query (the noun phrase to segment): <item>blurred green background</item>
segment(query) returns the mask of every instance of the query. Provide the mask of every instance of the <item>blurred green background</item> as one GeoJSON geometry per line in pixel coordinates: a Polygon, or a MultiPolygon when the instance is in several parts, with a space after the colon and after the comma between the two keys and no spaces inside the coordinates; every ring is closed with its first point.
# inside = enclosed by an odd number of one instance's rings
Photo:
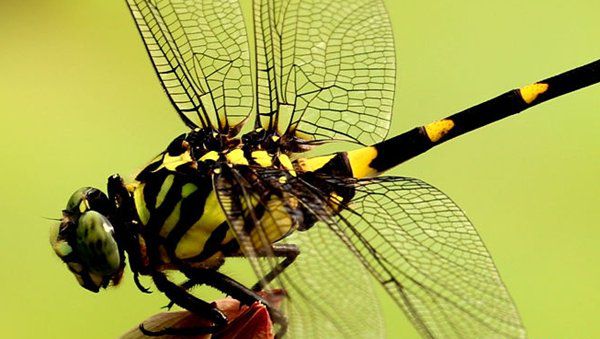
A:
{"type": "MultiPolygon", "coordinates": [[[[2,177],[0,244],[0,325],[6,338],[113,338],[160,309],[167,299],[156,293],[149,297],[137,291],[129,274],[119,288],[96,295],[83,290],[51,250],[48,240],[49,217],[58,217],[69,195],[79,186],[92,185],[104,189],[107,175],[117,172],[131,177],[175,136],[184,131],[155,76],[124,1],[1,0],[0,5],[0,172],[2,177]]],[[[394,170],[391,174],[418,177],[444,190],[464,209],[478,228],[517,304],[532,338],[599,338],[600,272],[599,188],[600,158],[600,87],[595,86],[542,105],[524,113],[451,142],[394,170]]],[[[391,1],[386,1],[394,27],[397,49],[398,81],[392,134],[432,121],[513,88],[600,58],[600,2],[596,0],[566,2],[553,0],[485,2],[477,1],[391,1]]],[[[389,337],[416,338],[416,334],[392,302],[382,295],[389,337]]]]}

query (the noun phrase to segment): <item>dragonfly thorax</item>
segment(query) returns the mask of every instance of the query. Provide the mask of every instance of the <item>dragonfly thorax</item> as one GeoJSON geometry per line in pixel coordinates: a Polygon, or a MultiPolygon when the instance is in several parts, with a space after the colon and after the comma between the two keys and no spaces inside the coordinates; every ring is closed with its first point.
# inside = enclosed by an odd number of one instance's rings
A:
{"type": "Polygon", "coordinates": [[[200,130],[181,135],[173,140],[166,149],[148,164],[137,177],[131,193],[140,227],[140,253],[144,258],[139,262],[146,262],[140,270],[142,274],[153,270],[176,269],[191,267],[210,269],[219,268],[226,256],[238,255],[239,245],[223,211],[222,205],[227,203],[218,198],[231,188],[228,184],[238,181],[238,185],[249,185],[244,208],[250,205],[265,210],[253,216],[263,227],[248,231],[252,241],[259,242],[262,236],[274,243],[298,228],[305,229],[314,223],[314,218],[305,216],[306,212],[294,197],[287,192],[293,190],[288,185],[298,176],[288,155],[279,148],[279,136],[266,134],[263,129],[257,129],[239,138],[233,138],[200,130]],[[266,229],[268,234],[260,235],[266,229]]]}
{"type": "Polygon", "coordinates": [[[212,174],[215,170],[219,173],[221,166],[246,166],[271,167],[291,171],[295,170],[288,156],[291,152],[284,147],[283,139],[277,133],[269,132],[262,128],[258,128],[236,138],[204,129],[196,129],[187,134],[180,135],[170,143],[166,150],[151,162],[150,169],[154,171],[157,169],[152,167],[152,163],[174,170],[182,169],[181,165],[186,165],[201,173],[212,174]]]}

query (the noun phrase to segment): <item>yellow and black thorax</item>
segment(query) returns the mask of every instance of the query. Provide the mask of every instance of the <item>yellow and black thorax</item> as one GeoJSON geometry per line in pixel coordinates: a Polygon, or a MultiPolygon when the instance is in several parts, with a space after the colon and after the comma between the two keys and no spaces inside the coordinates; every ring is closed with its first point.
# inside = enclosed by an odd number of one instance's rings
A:
{"type": "Polygon", "coordinates": [[[257,136],[257,130],[238,139],[217,141],[210,135],[199,135],[202,131],[194,131],[177,138],[139,173],[130,189],[139,223],[138,230],[142,266],[151,269],[177,269],[184,265],[206,268],[218,268],[223,262],[225,257],[240,255],[238,241],[224,213],[216,191],[216,177],[220,177],[245,195],[240,210],[244,210],[242,217],[247,219],[245,232],[250,238],[255,248],[261,248],[266,243],[274,243],[297,229],[307,229],[318,220],[305,206],[300,205],[290,186],[297,180],[311,180],[298,162],[293,163],[285,152],[277,148],[279,141],[276,137],[257,136]]]}

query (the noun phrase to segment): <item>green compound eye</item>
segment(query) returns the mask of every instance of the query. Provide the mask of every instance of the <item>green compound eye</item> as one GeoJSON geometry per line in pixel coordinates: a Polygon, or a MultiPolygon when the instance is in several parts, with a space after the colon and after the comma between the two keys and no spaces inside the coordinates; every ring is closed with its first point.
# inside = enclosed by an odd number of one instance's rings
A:
{"type": "Polygon", "coordinates": [[[95,211],[91,210],[84,213],[79,219],[76,231],[75,242],[74,246],[83,266],[92,274],[98,275],[104,278],[109,278],[118,271],[121,262],[117,243],[114,237],[114,229],[112,225],[106,217],[95,211]]]}
{"type": "Polygon", "coordinates": [[[51,230],[50,241],[55,252],[67,265],[82,287],[94,292],[98,292],[100,288],[106,288],[111,281],[116,284],[120,278],[123,270],[123,258],[115,237],[115,229],[107,217],[111,211],[110,202],[106,195],[98,189],[90,187],[83,187],[74,192],[71,196],[63,213],[63,218],[60,224],[54,225],[51,230]]]}

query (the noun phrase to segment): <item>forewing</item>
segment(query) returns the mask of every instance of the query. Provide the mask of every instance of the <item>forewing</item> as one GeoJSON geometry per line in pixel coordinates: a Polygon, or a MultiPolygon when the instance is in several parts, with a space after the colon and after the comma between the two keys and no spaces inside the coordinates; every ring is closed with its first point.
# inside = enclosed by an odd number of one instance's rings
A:
{"type": "Polygon", "coordinates": [[[355,187],[355,196],[345,211],[339,215],[339,222],[330,226],[337,228],[337,233],[363,261],[366,266],[399,305],[424,337],[437,338],[524,338],[526,334],[515,305],[501,279],[491,257],[472,224],[458,206],[444,194],[435,188],[417,179],[397,177],[381,177],[362,180],[327,178],[328,183],[345,187],[351,185],[355,187]]]}
{"type": "MultiPolygon", "coordinates": [[[[296,244],[300,249],[300,254],[291,266],[286,269],[278,278],[266,286],[265,290],[283,289],[287,295],[281,309],[289,318],[288,336],[298,338],[311,338],[360,337],[379,338],[383,337],[383,324],[379,307],[370,276],[347,246],[344,246],[332,229],[323,224],[318,224],[306,232],[295,232],[278,243],[296,244]]],[[[272,229],[272,225],[284,222],[278,213],[279,207],[291,208],[288,198],[292,196],[303,200],[313,193],[302,183],[284,171],[256,169],[253,174],[254,181],[248,180],[248,175],[243,175],[239,172],[220,175],[215,178],[215,187],[219,201],[238,240],[242,251],[249,261],[259,279],[265,276],[282,259],[272,257],[271,244],[264,240],[257,244],[248,231],[257,228],[266,240],[272,229]],[[260,191],[269,187],[268,181],[277,182],[282,175],[289,178],[288,194],[274,204],[269,204],[270,209],[262,210],[268,204],[247,204],[260,200],[260,191]]],[[[333,220],[333,215],[322,215],[323,219],[333,220]]]]}
{"type": "Polygon", "coordinates": [[[130,9],[157,73],[167,94],[184,122],[191,128],[198,127],[211,127],[225,133],[245,119],[251,110],[253,101],[248,44],[244,22],[238,2],[234,0],[198,0],[194,1],[176,0],[127,0],[130,9]]]}
{"type": "Polygon", "coordinates": [[[383,140],[388,132],[395,86],[395,71],[394,48],[390,21],[381,0],[254,0],[255,35],[257,55],[257,82],[258,114],[263,127],[281,131],[308,140],[344,139],[365,144],[371,144],[383,140]]]}

